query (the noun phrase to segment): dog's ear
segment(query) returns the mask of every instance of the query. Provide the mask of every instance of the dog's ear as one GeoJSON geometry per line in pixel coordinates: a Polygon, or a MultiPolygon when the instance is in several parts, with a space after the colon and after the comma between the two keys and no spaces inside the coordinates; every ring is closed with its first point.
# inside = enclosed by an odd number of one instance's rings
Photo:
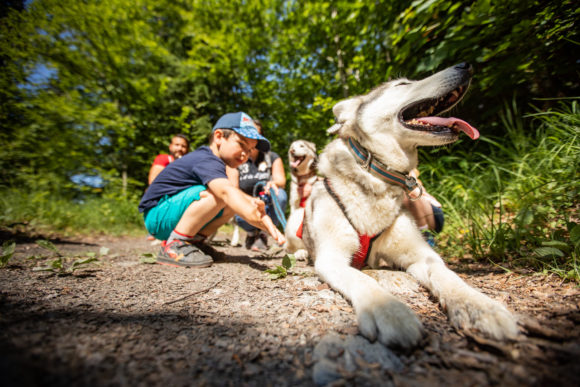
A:
{"type": "Polygon", "coordinates": [[[344,100],[337,103],[333,108],[333,112],[335,116],[337,123],[328,129],[326,133],[333,134],[341,132],[350,127],[351,123],[354,122],[358,108],[360,105],[361,101],[360,97],[356,97],[350,99],[344,100]]]}
{"type": "Polygon", "coordinates": [[[312,142],[308,141],[305,141],[305,145],[316,155],[316,144],[312,142]]]}

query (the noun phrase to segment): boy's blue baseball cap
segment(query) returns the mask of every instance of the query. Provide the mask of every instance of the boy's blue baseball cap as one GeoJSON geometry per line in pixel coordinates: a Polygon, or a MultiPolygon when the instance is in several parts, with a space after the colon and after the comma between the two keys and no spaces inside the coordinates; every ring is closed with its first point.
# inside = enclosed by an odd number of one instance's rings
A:
{"type": "Polygon", "coordinates": [[[240,135],[247,138],[259,140],[256,147],[259,151],[266,152],[270,151],[270,144],[268,140],[260,134],[252,118],[247,114],[243,112],[238,112],[234,113],[228,113],[220,117],[214,126],[212,131],[219,129],[231,129],[240,135]]]}

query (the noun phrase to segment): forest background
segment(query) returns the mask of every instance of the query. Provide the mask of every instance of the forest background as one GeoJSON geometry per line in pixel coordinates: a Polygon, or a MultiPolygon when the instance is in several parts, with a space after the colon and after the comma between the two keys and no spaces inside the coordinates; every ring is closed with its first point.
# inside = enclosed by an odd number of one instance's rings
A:
{"type": "Polygon", "coordinates": [[[12,0],[3,2],[0,18],[0,226],[73,233],[144,233],[136,205],[146,186],[147,173],[154,155],[166,150],[172,134],[183,133],[191,138],[193,148],[205,144],[214,122],[222,113],[242,110],[263,122],[275,150],[284,157],[290,143],[297,139],[311,140],[321,149],[331,140],[325,130],[334,123],[331,107],[341,99],[367,92],[382,82],[401,76],[418,79],[454,64],[468,61],[476,69],[471,91],[454,113],[480,130],[482,137],[475,143],[465,138],[450,147],[420,151],[421,181],[444,205],[448,221],[439,245],[446,256],[489,260],[509,271],[517,266],[578,281],[580,277],[577,261],[580,245],[578,181],[580,118],[578,110],[580,49],[580,8],[575,1],[471,1],[429,0],[425,1],[159,0],[12,0]]]}

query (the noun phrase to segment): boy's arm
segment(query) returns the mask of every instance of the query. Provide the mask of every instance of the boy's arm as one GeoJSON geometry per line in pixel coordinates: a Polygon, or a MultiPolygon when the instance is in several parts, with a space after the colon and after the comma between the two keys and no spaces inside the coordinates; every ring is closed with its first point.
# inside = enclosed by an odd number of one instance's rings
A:
{"type": "Polygon", "coordinates": [[[230,180],[223,178],[219,178],[213,180],[208,183],[209,190],[217,197],[225,202],[226,206],[230,207],[237,214],[254,226],[268,232],[281,246],[285,241],[285,237],[276,227],[271,219],[265,212],[265,206],[263,202],[244,193],[233,185],[230,180]]]}
{"type": "Polygon", "coordinates": [[[233,168],[228,166],[226,166],[226,173],[228,177],[228,179],[232,184],[234,186],[239,189],[239,172],[237,168],[233,168]]]}

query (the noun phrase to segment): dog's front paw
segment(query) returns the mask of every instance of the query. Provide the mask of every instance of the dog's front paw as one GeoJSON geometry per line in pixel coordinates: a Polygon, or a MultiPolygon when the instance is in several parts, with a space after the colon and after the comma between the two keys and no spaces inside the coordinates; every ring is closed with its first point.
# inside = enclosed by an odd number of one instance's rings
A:
{"type": "Polygon", "coordinates": [[[388,346],[396,346],[407,348],[414,346],[420,341],[423,335],[423,326],[413,311],[394,297],[388,294],[383,293],[373,295],[357,309],[357,316],[360,333],[372,341],[377,340],[388,346]]]}
{"type": "Polygon", "coordinates": [[[295,258],[299,261],[303,261],[307,260],[309,255],[307,250],[303,249],[298,249],[294,254],[295,258]]]}
{"type": "Polygon", "coordinates": [[[448,299],[446,305],[449,319],[453,326],[457,328],[470,330],[471,329],[479,331],[491,338],[498,340],[515,339],[518,334],[518,330],[516,321],[512,314],[501,304],[474,290],[472,290],[466,294],[448,299]]]}

